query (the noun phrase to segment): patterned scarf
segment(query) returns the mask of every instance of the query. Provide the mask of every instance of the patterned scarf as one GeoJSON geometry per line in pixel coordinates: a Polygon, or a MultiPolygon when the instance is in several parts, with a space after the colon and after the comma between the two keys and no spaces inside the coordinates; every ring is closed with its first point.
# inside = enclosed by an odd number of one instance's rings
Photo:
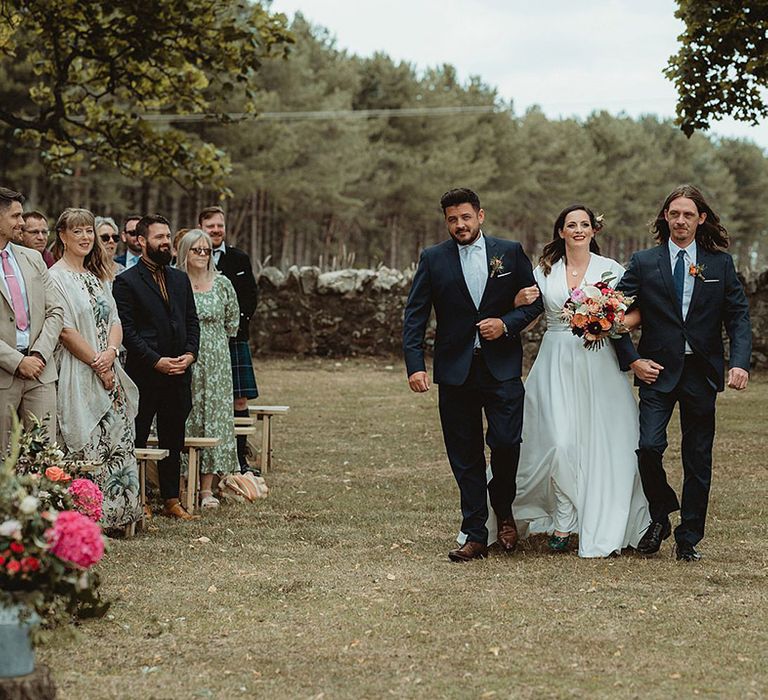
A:
{"type": "Polygon", "coordinates": [[[157,264],[142,255],[141,261],[151,273],[159,288],[162,297],[167,305],[169,305],[169,298],[167,290],[166,281],[165,266],[157,264]]]}

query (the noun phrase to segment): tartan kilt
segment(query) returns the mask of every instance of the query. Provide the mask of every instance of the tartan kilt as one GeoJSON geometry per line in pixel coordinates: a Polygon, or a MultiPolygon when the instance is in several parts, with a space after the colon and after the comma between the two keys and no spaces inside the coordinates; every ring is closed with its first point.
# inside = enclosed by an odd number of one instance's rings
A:
{"type": "Polygon", "coordinates": [[[233,394],[234,398],[244,398],[253,399],[259,396],[248,341],[242,340],[230,339],[229,346],[232,370],[233,384],[233,394]]]}

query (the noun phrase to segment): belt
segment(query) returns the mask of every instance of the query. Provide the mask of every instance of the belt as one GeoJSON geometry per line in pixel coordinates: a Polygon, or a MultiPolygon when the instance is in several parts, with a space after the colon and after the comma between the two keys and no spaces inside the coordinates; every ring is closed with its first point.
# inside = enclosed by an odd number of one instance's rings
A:
{"type": "Polygon", "coordinates": [[[18,350],[22,355],[27,356],[29,355],[29,348],[26,348],[18,350]]]}

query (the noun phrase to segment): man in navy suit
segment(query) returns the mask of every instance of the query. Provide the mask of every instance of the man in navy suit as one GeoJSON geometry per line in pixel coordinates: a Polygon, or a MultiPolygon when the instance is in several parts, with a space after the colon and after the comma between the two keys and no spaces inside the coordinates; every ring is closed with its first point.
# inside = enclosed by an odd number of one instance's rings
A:
{"type": "Polygon", "coordinates": [[[153,420],[156,415],[159,448],[169,449],[169,456],[158,463],[161,496],[165,502],[164,515],[181,520],[197,519],[183,508],[179,501],[180,455],[185,439],[185,422],[191,410],[191,366],[197,357],[199,349],[199,322],[189,277],[183,272],[169,266],[171,259],[171,236],[169,222],[162,216],[156,214],[140,218],[135,231],[143,253],[140,261],[114,279],[113,292],[123,329],[123,343],[127,351],[126,371],[137,385],[140,393],[138,414],[136,418],[136,447],[145,447],[153,420]]]}
{"type": "Polygon", "coordinates": [[[518,290],[535,284],[531,264],[519,243],[485,236],[481,229],[485,215],[476,192],[464,188],[447,191],[440,200],[451,239],[423,250],[404,312],[403,345],[410,389],[424,393],[430,388],[424,360],[423,342],[431,310],[435,310],[437,325],[434,348],[434,380],[439,386],[439,410],[447,454],[460,491],[465,544],[449,553],[450,560],[462,562],[487,556],[488,497],[499,521],[498,540],[505,552],[514,550],[518,538],[511,507],[514,499],[522,429],[523,400],[521,331],[544,311],[541,300],[515,309],[514,300],[518,290]],[[485,440],[490,448],[492,479],[487,483],[482,414],[484,410],[488,426],[485,440]]]}
{"type": "Polygon", "coordinates": [[[655,554],[671,532],[669,514],[680,509],[682,518],[674,533],[677,560],[696,561],[701,557],[694,546],[703,538],[712,471],[712,449],[715,431],[715,402],[717,393],[723,390],[725,369],[722,333],[723,325],[731,342],[727,386],[741,391],[747,387],[751,352],[751,329],[748,303],[730,255],[724,251],[729,242],[727,232],[698,189],[686,184],[675,189],[666,199],[652,227],[659,246],[634,254],[617,289],[635,298],[635,306],[641,310],[642,334],[637,350],[626,333],[614,343],[622,369],[632,368],[640,390],[640,428],[638,466],[652,521],[637,548],[641,554],[655,554]],[[682,436],[681,446],[684,477],[681,504],[667,480],[662,459],[667,443],[667,429],[675,404],[679,405],[682,436]]]}

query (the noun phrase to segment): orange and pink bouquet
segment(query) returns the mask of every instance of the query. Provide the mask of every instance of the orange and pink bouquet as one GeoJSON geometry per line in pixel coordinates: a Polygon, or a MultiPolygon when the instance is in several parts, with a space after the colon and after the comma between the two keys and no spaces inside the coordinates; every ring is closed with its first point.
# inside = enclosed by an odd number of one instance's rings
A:
{"type": "Polygon", "coordinates": [[[635,299],[611,288],[610,283],[616,278],[609,272],[605,272],[599,282],[574,289],[565,303],[561,315],[563,320],[569,324],[573,334],[583,339],[584,348],[591,350],[599,350],[608,338],[617,338],[628,331],[624,324],[624,314],[635,299]]]}

